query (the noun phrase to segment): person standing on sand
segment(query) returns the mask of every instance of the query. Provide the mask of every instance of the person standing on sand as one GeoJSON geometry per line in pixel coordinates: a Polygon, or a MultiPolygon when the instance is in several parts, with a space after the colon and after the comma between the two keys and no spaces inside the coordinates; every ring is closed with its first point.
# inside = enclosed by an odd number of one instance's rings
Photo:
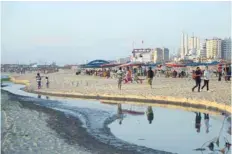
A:
{"type": "Polygon", "coordinates": [[[150,66],[149,69],[147,73],[148,83],[152,89],[152,81],[154,76],[154,72],[152,70],[150,66]]]}
{"type": "Polygon", "coordinates": [[[44,78],[46,79],[46,87],[49,88],[49,81],[48,77],[44,78]]]}
{"type": "Polygon", "coordinates": [[[42,88],[41,87],[41,78],[40,73],[37,73],[36,80],[37,81],[38,89],[42,88]]]}
{"type": "Polygon", "coordinates": [[[208,69],[208,66],[206,66],[206,68],[204,72],[204,76],[203,74],[204,78],[204,84],[201,89],[203,90],[204,87],[207,86],[207,90],[209,93],[209,85],[210,73],[208,69]]]}
{"type": "Polygon", "coordinates": [[[117,72],[118,84],[118,89],[121,90],[122,83],[123,79],[123,74],[121,66],[117,72]]]}
{"type": "Polygon", "coordinates": [[[195,72],[194,77],[194,78],[196,82],[196,85],[192,88],[192,92],[194,92],[194,90],[197,86],[198,88],[198,92],[200,92],[201,83],[201,79],[202,73],[199,67],[198,66],[195,72]]]}

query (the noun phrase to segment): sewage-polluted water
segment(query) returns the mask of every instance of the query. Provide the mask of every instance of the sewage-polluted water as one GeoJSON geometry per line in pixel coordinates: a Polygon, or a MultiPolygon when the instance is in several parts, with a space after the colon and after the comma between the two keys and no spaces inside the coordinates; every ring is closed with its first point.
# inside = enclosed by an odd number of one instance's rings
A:
{"type": "Polygon", "coordinates": [[[161,154],[169,153],[188,154],[197,154],[222,153],[218,150],[224,149],[225,143],[231,139],[229,128],[231,124],[226,116],[214,111],[200,110],[196,109],[175,107],[167,105],[166,106],[156,104],[151,106],[135,104],[127,104],[123,102],[108,102],[97,100],[83,100],[72,98],[67,98],[39,95],[30,93],[20,90],[25,86],[21,85],[8,83],[6,87],[2,87],[1,102],[2,111],[1,116],[2,121],[1,124],[2,131],[1,135],[2,145],[2,153],[71,153],[97,153],[101,154],[106,153],[139,153],[144,154],[148,153],[161,154]],[[209,146],[212,141],[213,146],[209,146]]]}

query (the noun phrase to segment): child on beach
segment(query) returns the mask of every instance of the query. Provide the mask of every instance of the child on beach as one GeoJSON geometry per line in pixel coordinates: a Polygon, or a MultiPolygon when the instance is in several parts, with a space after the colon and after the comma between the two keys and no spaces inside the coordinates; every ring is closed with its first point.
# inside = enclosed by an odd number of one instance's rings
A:
{"type": "Polygon", "coordinates": [[[48,77],[45,77],[46,81],[46,87],[49,88],[49,81],[48,77]]]}

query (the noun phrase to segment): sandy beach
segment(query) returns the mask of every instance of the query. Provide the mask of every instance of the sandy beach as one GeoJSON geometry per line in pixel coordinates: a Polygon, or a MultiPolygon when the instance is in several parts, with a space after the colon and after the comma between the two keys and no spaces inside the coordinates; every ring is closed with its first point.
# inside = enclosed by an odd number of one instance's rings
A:
{"type": "MultiPolygon", "coordinates": [[[[190,90],[195,84],[194,80],[190,78],[175,78],[155,77],[153,80],[153,89],[150,89],[146,79],[142,84],[132,83],[122,85],[122,89],[121,91],[117,89],[117,79],[109,79],[93,76],[75,75],[75,72],[63,70],[59,72],[50,74],[40,74],[43,76],[49,76],[50,84],[49,88],[46,88],[45,84],[45,80],[43,77],[42,84],[42,89],[37,90],[37,85],[35,77],[37,73],[29,73],[21,75],[12,74],[11,76],[14,77],[15,81],[28,80],[30,84],[27,85],[27,90],[32,92],[53,93],[81,95],[104,96],[111,96],[129,98],[159,99],[163,99],[169,101],[185,101],[197,103],[197,102],[206,103],[210,106],[212,103],[217,104],[222,108],[227,108],[227,111],[229,111],[228,107],[230,107],[231,97],[231,82],[225,82],[223,79],[221,82],[217,81],[217,76],[213,75],[209,83],[210,92],[207,92],[206,89],[199,93],[196,88],[194,93],[190,90]]],[[[203,80],[202,83],[203,86],[203,80]]]]}

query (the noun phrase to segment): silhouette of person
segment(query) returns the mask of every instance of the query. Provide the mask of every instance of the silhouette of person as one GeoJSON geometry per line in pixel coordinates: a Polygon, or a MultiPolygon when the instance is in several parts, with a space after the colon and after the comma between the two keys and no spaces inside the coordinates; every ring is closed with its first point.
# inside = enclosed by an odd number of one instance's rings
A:
{"type": "Polygon", "coordinates": [[[117,113],[119,121],[120,126],[122,123],[123,118],[123,114],[121,104],[118,104],[118,108],[117,113]]]}
{"type": "Polygon", "coordinates": [[[41,98],[41,95],[38,95],[38,98],[41,98]]]}
{"type": "Polygon", "coordinates": [[[209,133],[209,114],[204,113],[204,117],[206,129],[206,133],[209,133]]]}
{"type": "Polygon", "coordinates": [[[147,118],[149,122],[149,124],[151,124],[153,120],[154,116],[153,111],[151,106],[148,106],[146,114],[147,114],[147,118]]]}
{"type": "Polygon", "coordinates": [[[195,129],[196,127],[198,134],[200,132],[201,122],[201,113],[199,112],[200,113],[194,112],[196,113],[195,124],[195,129]]]}
{"type": "Polygon", "coordinates": [[[49,100],[49,96],[46,96],[46,99],[49,100]]]}

